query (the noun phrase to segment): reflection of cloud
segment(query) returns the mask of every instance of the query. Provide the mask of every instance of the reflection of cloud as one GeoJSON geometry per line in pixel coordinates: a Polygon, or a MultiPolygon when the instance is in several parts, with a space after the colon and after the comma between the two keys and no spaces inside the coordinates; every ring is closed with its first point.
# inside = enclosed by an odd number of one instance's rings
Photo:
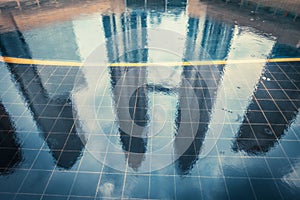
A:
{"type": "Polygon", "coordinates": [[[111,196],[114,190],[114,184],[112,183],[107,182],[105,183],[102,185],[101,185],[99,189],[102,195],[102,196],[109,197],[111,196]]]}
{"type": "Polygon", "coordinates": [[[294,169],[282,177],[282,181],[289,185],[290,187],[295,188],[300,188],[300,183],[298,179],[298,175],[300,174],[300,162],[298,162],[294,167],[294,169]]]}

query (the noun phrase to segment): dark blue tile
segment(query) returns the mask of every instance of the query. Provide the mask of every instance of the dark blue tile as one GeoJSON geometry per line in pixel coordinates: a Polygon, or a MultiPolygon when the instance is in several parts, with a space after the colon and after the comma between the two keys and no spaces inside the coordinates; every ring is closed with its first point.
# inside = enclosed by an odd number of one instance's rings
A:
{"type": "Polygon", "coordinates": [[[266,162],[264,158],[260,158],[253,157],[244,159],[243,160],[248,173],[249,177],[264,178],[272,178],[272,175],[266,162]]]}
{"type": "Polygon", "coordinates": [[[286,155],[287,156],[291,158],[300,158],[300,152],[296,150],[299,149],[300,142],[299,140],[295,141],[290,141],[284,140],[280,142],[280,144],[281,148],[285,151],[286,155]]]}
{"type": "Polygon", "coordinates": [[[43,150],[39,152],[39,154],[32,167],[32,169],[49,170],[53,170],[55,166],[55,161],[52,154],[48,151],[43,150]]]}
{"type": "Polygon", "coordinates": [[[268,164],[270,168],[270,170],[275,178],[281,178],[287,174],[289,174],[292,170],[293,172],[294,167],[294,163],[287,158],[269,158],[265,160],[268,164]]]}
{"type": "Polygon", "coordinates": [[[274,181],[275,180],[265,179],[251,179],[251,183],[253,187],[257,199],[282,199],[283,197],[277,187],[274,181]]]}
{"type": "Polygon", "coordinates": [[[71,193],[71,195],[78,196],[95,196],[97,189],[98,184],[100,175],[99,173],[78,173],[76,178],[75,179],[71,193]]]}
{"type": "Polygon", "coordinates": [[[176,198],[179,199],[203,199],[203,194],[204,190],[201,187],[200,177],[191,177],[177,176],[176,178],[175,176],[176,188],[176,198]]]}
{"type": "Polygon", "coordinates": [[[173,176],[167,176],[161,175],[163,176],[156,175],[152,175],[150,179],[150,191],[149,198],[156,199],[174,199],[176,195],[175,190],[175,180],[173,176]]]}
{"type": "Polygon", "coordinates": [[[223,173],[225,177],[232,177],[243,178],[248,177],[248,175],[244,165],[243,158],[239,157],[225,157],[222,159],[222,163],[223,173]]]}
{"type": "Polygon", "coordinates": [[[42,199],[43,200],[67,200],[68,198],[68,196],[55,196],[57,195],[50,196],[46,196],[44,195],[42,199]]]}
{"type": "Polygon", "coordinates": [[[68,195],[71,189],[75,177],[75,173],[69,172],[65,172],[55,171],[50,179],[49,183],[45,192],[45,194],[53,194],[64,195],[68,195]]]}
{"type": "Polygon", "coordinates": [[[299,188],[300,180],[298,180],[294,178],[292,172],[291,174],[287,174],[287,175],[283,177],[283,179],[275,181],[278,186],[281,193],[284,198],[289,200],[298,199],[300,194],[299,188]]]}
{"type": "Polygon", "coordinates": [[[206,199],[229,199],[229,195],[228,197],[226,186],[223,178],[206,178],[202,177],[200,178],[202,191],[206,191],[203,194],[203,198],[206,199]]]}
{"type": "Polygon", "coordinates": [[[227,186],[230,198],[231,199],[241,199],[250,200],[255,199],[254,193],[252,189],[249,181],[248,178],[227,178],[226,181],[226,186],[227,186]]]}
{"type": "Polygon", "coordinates": [[[40,200],[41,196],[41,195],[26,194],[18,194],[15,199],[18,200],[40,200]]]}
{"type": "Polygon", "coordinates": [[[0,193],[0,199],[9,200],[13,200],[15,198],[15,194],[10,194],[0,193]]]}
{"type": "Polygon", "coordinates": [[[1,187],[0,188],[0,192],[5,192],[16,193],[21,185],[28,171],[24,170],[15,170],[10,174],[4,175],[6,176],[1,177],[0,182],[1,187]]]}
{"type": "Polygon", "coordinates": [[[51,171],[30,171],[25,180],[21,188],[20,192],[23,193],[29,193],[38,194],[42,194],[49,180],[51,173],[51,171]]]}
{"type": "Polygon", "coordinates": [[[71,200],[94,200],[94,197],[81,197],[83,196],[77,197],[72,197],[72,196],[68,199],[71,200]]]}

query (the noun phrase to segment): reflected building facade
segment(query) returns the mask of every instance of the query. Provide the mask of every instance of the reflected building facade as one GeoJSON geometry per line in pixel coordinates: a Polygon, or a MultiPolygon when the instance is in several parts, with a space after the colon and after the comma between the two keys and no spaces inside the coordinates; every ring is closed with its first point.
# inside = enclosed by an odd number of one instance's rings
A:
{"type": "MultiPolygon", "coordinates": [[[[119,128],[120,138],[127,162],[130,167],[137,171],[144,159],[144,154],[147,149],[147,138],[148,130],[147,126],[148,122],[148,110],[147,87],[146,83],[147,77],[147,71],[145,67],[110,67],[109,72],[110,70],[111,85],[113,93],[113,97],[117,115],[119,128]]],[[[102,21],[104,29],[105,37],[107,40],[106,45],[108,61],[111,63],[116,62],[147,62],[148,54],[148,50],[144,49],[147,44],[147,34],[146,30],[147,26],[147,17],[145,12],[133,12],[128,14],[126,13],[102,16],[102,21]]]]}
{"type": "Polygon", "coordinates": [[[22,159],[22,155],[21,151],[20,146],[16,137],[15,129],[13,125],[13,123],[2,102],[0,102],[0,175],[4,175],[13,172],[12,168],[16,166],[20,163],[22,159]]]}
{"type": "Polygon", "coordinates": [[[258,154],[268,152],[284,134],[296,117],[299,111],[300,105],[298,100],[300,97],[300,93],[292,90],[300,87],[300,81],[299,77],[295,77],[295,74],[300,73],[299,68],[293,68],[287,63],[268,63],[265,68],[265,72],[262,74],[258,84],[243,120],[243,122],[237,134],[236,139],[233,145],[233,149],[236,151],[243,151],[249,154],[258,154]],[[286,79],[291,81],[285,81],[286,79]]]}
{"type": "MultiPolygon", "coordinates": [[[[224,66],[205,66],[187,67],[183,67],[182,78],[182,84],[178,92],[179,100],[176,122],[177,132],[174,146],[177,157],[178,169],[180,173],[188,173],[198,158],[204,138],[210,122],[210,117],[219,83],[222,77],[223,69],[224,66]],[[187,142],[187,138],[191,138],[187,148],[183,150],[182,148],[187,142]],[[198,121],[192,121],[199,116],[198,121]]],[[[110,67],[110,75],[114,101],[117,113],[121,142],[130,166],[136,170],[144,159],[142,155],[146,152],[147,146],[148,120],[148,97],[149,89],[147,89],[147,69],[143,67],[136,68],[132,67],[110,67]],[[130,113],[129,119],[127,113],[130,113]]],[[[135,11],[134,12],[109,15],[102,16],[102,20],[106,41],[107,56],[110,63],[119,62],[147,62],[148,57],[147,40],[147,12],[143,11],[139,12],[135,11]]],[[[188,17],[188,28],[186,37],[185,50],[182,60],[187,61],[196,60],[225,59],[229,50],[233,33],[233,27],[220,22],[213,22],[203,16],[203,19],[194,17],[188,17]]],[[[143,9],[149,6],[143,3],[143,9]]],[[[127,6],[130,6],[130,1],[127,1],[127,6]]],[[[187,5],[181,4],[182,9],[187,5]]]]}
{"type": "Polygon", "coordinates": [[[197,161],[197,157],[200,152],[203,141],[205,137],[210,119],[210,112],[212,107],[213,101],[212,97],[208,87],[205,81],[201,75],[201,71],[196,68],[190,67],[184,67],[182,75],[182,83],[179,90],[179,102],[177,114],[176,123],[177,131],[174,144],[177,161],[178,172],[184,174],[188,173],[191,168],[192,170],[193,164],[197,161]]]}
{"type": "Polygon", "coordinates": [[[184,60],[190,61],[197,60],[225,60],[229,52],[233,36],[234,26],[226,24],[223,22],[218,21],[209,19],[206,15],[206,5],[199,2],[191,1],[187,4],[188,8],[187,34],[186,39],[187,37],[185,48],[184,60]]]}
{"type": "MultiPolygon", "coordinates": [[[[185,66],[182,75],[182,84],[179,93],[179,99],[178,114],[176,122],[177,130],[175,142],[175,153],[178,158],[177,163],[177,167],[179,173],[187,174],[192,169],[198,158],[211,118],[211,114],[219,85],[223,75],[224,65],[217,66],[213,65],[209,66],[185,66]],[[194,140],[189,142],[188,138],[194,138],[194,140]],[[196,98],[197,103],[196,104],[193,98],[196,98]],[[186,144],[190,147],[185,148],[186,144]]],[[[230,48],[233,35],[233,27],[224,23],[206,19],[205,10],[202,14],[202,16],[195,18],[192,7],[189,14],[185,47],[185,52],[183,57],[183,61],[208,60],[225,59],[227,56],[230,48]]],[[[195,6],[204,6],[197,1],[195,6]]],[[[195,3],[192,1],[187,5],[191,7],[190,3],[195,3]]],[[[204,10],[199,8],[195,10],[204,10]]]]}
{"type": "MultiPolygon", "coordinates": [[[[57,162],[57,165],[67,169],[73,166],[81,154],[81,152],[84,147],[84,140],[78,136],[74,123],[75,124],[72,108],[72,103],[68,94],[54,98],[50,98],[48,93],[44,87],[36,66],[32,65],[27,65],[7,64],[7,66],[12,75],[12,76],[25,100],[30,110],[37,125],[43,133],[43,137],[47,143],[53,156],[57,162]]],[[[3,56],[15,57],[31,59],[31,52],[22,34],[19,30],[12,16],[6,18],[10,21],[12,31],[6,32],[0,34],[0,49],[3,56]]]]}

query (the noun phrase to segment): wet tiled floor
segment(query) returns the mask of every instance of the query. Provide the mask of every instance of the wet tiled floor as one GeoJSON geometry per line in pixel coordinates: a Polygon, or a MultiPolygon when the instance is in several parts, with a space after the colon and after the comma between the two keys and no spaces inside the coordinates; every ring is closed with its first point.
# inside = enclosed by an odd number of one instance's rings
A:
{"type": "Polygon", "coordinates": [[[119,13],[97,13],[28,30],[16,30],[0,33],[1,62],[0,70],[0,199],[204,199],[297,199],[300,195],[300,113],[300,76],[299,49],[279,42],[277,38],[249,27],[236,25],[211,18],[203,10],[200,17],[191,17],[184,0],[176,4],[171,1],[161,5],[157,2],[146,9],[127,1],[126,11],[119,13]]]}

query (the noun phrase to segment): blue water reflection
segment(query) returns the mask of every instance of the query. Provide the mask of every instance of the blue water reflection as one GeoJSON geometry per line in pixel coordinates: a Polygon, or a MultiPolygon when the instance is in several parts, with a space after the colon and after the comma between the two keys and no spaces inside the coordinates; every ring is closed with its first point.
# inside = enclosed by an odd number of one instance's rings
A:
{"type": "Polygon", "coordinates": [[[282,63],[254,62],[258,59],[300,56],[299,49],[278,42],[277,38],[248,27],[213,19],[210,15],[205,3],[193,1],[129,1],[115,2],[120,11],[97,13],[28,30],[21,30],[12,14],[5,16],[10,30],[0,32],[0,52],[2,56],[31,59],[69,60],[87,62],[95,49],[102,45],[105,53],[98,56],[111,63],[157,63],[152,66],[114,66],[70,67],[4,63],[0,63],[0,182],[0,197],[7,199],[87,198],[96,199],[110,198],[207,199],[274,198],[296,198],[299,194],[299,141],[300,69],[299,62],[282,63]],[[169,66],[165,63],[174,62],[209,61],[202,65],[169,66]],[[227,64],[215,64],[214,61],[247,59],[247,63],[227,64]],[[172,52],[154,48],[158,38],[162,46],[171,43],[172,52]],[[160,34],[155,38],[155,31],[160,34]]]}

